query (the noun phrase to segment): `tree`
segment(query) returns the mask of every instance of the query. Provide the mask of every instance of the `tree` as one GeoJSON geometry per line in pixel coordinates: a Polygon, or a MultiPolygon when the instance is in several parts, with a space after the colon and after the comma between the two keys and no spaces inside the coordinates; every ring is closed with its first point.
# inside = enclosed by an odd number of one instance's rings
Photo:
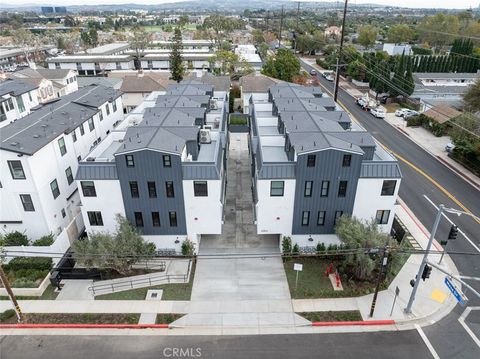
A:
{"type": "Polygon", "coordinates": [[[417,27],[417,30],[422,41],[424,41],[435,47],[442,46],[451,42],[455,36],[459,31],[459,19],[454,15],[447,15],[443,13],[438,13],[434,15],[426,17],[417,27]],[[455,34],[453,35],[447,35],[449,34],[455,34]]]}
{"type": "Polygon", "coordinates": [[[412,41],[415,36],[415,32],[408,25],[404,24],[396,24],[391,27],[388,31],[388,41],[395,44],[400,43],[406,43],[412,41]]]}
{"type": "Polygon", "coordinates": [[[467,109],[468,110],[472,112],[476,112],[480,111],[480,79],[477,79],[473,85],[469,86],[467,91],[466,92],[463,97],[463,100],[467,109]]]}
{"type": "Polygon", "coordinates": [[[222,15],[217,14],[213,14],[208,17],[204,20],[203,26],[205,29],[209,29],[213,30],[215,34],[214,38],[217,44],[220,45],[226,35],[231,32],[234,28],[233,20],[226,17],[222,15]]]}
{"type": "Polygon", "coordinates": [[[141,57],[145,49],[149,47],[152,42],[152,34],[148,32],[142,27],[135,26],[133,30],[133,36],[130,36],[129,40],[129,44],[131,48],[135,51],[135,68],[140,71],[141,68],[141,57]]]}
{"type": "Polygon", "coordinates": [[[299,74],[300,68],[300,63],[297,57],[293,53],[286,49],[280,48],[277,52],[275,56],[270,56],[265,63],[262,72],[265,75],[269,76],[285,81],[291,82],[294,76],[299,74]]]}
{"type": "Polygon", "coordinates": [[[378,33],[377,28],[371,25],[366,25],[361,27],[360,27],[359,31],[358,42],[359,43],[367,49],[371,47],[371,46],[375,44],[376,38],[378,33]]]}
{"type": "Polygon", "coordinates": [[[182,34],[180,28],[176,27],[174,31],[173,41],[170,56],[170,64],[171,78],[179,83],[182,79],[185,71],[182,54],[181,53],[183,47],[182,42],[182,34]]]}
{"type": "Polygon", "coordinates": [[[178,20],[177,23],[178,26],[183,27],[187,25],[190,21],[190,20],[188,15],[181,15],[178,20]]]}
{"type": "Polygon", "coordinates": [[[22,51],[26,61],[30,64],[31,63],[30,59],[30,55],[38,45],[39,41],[38,40],[33,33],[28,30],[22,28],[13,32],[12,39],[13,37],[13,41],[22,51]]]}
{"type": "Polygon", "coordinates": [[[94,47],[98,45],[98,33],[96,29],[97,28],[92,27],[87,31],[82,32],[80,36],[82,42],[85,49],[88,48],[94,47]]]}
{"type": "Polygon", "coordinates": [[[90,233],[88,239],[75,241],[73,244],[73,256],[78,264],[87,268],[105,268],[114,270],[121,274],[125,275],[129,273],[133,264],[138,261],[154,254],[155,252],[155,246],[151,243],[146,242],[138,232],[129,222],[124,216],[116,215],[117,227],[114,234],[99,232],[90,233]]]}
{"type": "Polygon", "coordinates": [[[254,44],[258,46],[259,45],[263,43],[264,43],[265,39],[264,38],[263,31],[260,30],[260,29],[256,29],[252,31],[252,35],[254,44]]]}

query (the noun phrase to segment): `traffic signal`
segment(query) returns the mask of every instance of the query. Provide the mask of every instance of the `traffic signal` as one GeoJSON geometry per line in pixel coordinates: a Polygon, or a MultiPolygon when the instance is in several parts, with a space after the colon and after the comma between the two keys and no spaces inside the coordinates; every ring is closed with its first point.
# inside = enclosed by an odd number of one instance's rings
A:
{"type": "Polygon", "coordinates": [[[448,240],[455,240],[457,238],[458,232],[458,227],[456,225],[452,225],[448,236],[448,240]]]}
{"type": "Polygon", "coordinates": [[[431,274],[432,270],[432,267],[427,264],[426,263],[423,271],[422,276],[423,281],[425,281],[425,279],[429,278],[431,274]]]}

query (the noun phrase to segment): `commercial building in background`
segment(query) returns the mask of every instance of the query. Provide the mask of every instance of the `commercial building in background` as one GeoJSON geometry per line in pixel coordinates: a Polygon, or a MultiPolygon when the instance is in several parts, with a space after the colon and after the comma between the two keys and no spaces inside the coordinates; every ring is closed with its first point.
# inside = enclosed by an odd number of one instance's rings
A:
{"type": "Polygon", "coordinates": [[[258,234],[275,234],[292,236],[292,241],[302,246],[313,246],[318,242],[326,242],[324,235],[334,234],[336,221],[343,215],[351,215],[366,221],[375,220],[382,231],[389,232],[393,221],[397,196],[401,180],[401,173],[396,159],[377,144],[371,135],[352,123],[348,114],[339,108],[331,98],[322,93],[318,87],[305,87],[289,83],[272,85],[266,93],[252,93],[249,102],[251,125],[250,143],[252,156],[252,177],[258,234]]]}
{"type": "Polygon", "coordinates": [[[16,120],[17,120],[30,114],[31,110],[39,104],[38,93],[38,86],[27,81],[19,79],[9,79],[4,81],[0,82],[0,128],[4,127],[16,120]]]}
{"type": "Polygon", "coordinates": [[[79,162],[94,148],[103,141],[116,125],[124,119],[120,92],[106,87],[93,85],[57,99],[18,120],[3,127],[0,145],[0,225],[3,232],[19,231],[25,232],[32,241],[50,233],[58,236],[79,212],[80,198],[74,178],[79,162]]]}
{"type": "Polygon", "coordinates": [[[218,90],[211,85],[197,81],[191,80],[168,86],[165,92],[153,92],[125,118],[122,124],[80,162],[76,178],[80,191],[82,210],[87,233],[95,231],[115,231],[117,213],[125,216],[141,232],[145,239],[155,243],[158,249],[180,251],[181,244],[187,237],[197,245],[202,234],[221,234],[222,229],[226,174],[226,126],[228,111],[228,90],[218,90]]]}

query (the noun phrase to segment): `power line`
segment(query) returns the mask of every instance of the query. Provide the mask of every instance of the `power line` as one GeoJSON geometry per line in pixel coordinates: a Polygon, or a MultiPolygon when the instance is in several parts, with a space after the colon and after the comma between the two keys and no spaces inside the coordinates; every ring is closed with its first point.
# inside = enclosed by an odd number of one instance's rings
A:
{"type": "Polygon", "coordinates": [[[466,38],[476,40],[480,40],[480,37],[464,35],[456,34],[445,32],[440,31],[430,30],[419,28],[417,27],[416,29],[417,31],[434,33],[452,36],[462,38],[466,38]]]}

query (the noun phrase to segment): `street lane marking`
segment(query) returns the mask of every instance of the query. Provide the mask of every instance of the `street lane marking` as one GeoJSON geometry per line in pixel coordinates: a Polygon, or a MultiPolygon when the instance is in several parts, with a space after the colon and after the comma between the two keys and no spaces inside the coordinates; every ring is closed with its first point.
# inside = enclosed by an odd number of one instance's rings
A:
{"type": "MultiPolygon", "coordinates": [[[[480,252],[480,248],[457,226],[458,230],[459,233],[464,236],[465,239],[474,247],[476,251],[480,252]]],[[[438,206],[436,206],[432,200],[426,195],[424,193],[423,197],[437,210],[438,210],[438,206]]],[[[442,216],[452,225],[457,225],[444,213],[442,213],[442,216]]]]}
{"type": "MultiPolygon", "coordinates": [[[[418,173],[423,176],[433,184],[449,198],[467,213],[474,214],[464,205],[452,194],[445,188],[429,175],[412,163],[406,159],[402,156],[392,150],[377,139],[377,142],[386,150],[416,171],[418,173]]],[[[343,103],[343,102],[338,99],[338,102],[357,124],[364,128],[358,120],[348,109],[343,103]]],[[[320,85],[329,95],[333,97],[332,92],[325,87],[319,79],[320,85]]],[[[473,218],[478,224],[480,224],[480,220],[473,218]]],[[[354,97],[347,93],[346,92],[349,96],[354,97]]],[[[311,66],[304,62],[306,65],[311,66]]]]}
{"type": "Polygon", "coordinates": [[[435,359],[440,359],[440,357],[437,353],[432,345],[426,335],[423,331],[421,327],[417,324],[415,324],[415,327],[417,331],[421,337],[431,354],[435,359]]]}
{"type": "Polygon", "coordinates": [[[480,339],[473,332],[465,322],[466,317],[469,315],[472,310],[480,310],[480,307],[467,307],[458,320],[465,330],[469,335],[478,347],[480,348],[480,339]]]}

